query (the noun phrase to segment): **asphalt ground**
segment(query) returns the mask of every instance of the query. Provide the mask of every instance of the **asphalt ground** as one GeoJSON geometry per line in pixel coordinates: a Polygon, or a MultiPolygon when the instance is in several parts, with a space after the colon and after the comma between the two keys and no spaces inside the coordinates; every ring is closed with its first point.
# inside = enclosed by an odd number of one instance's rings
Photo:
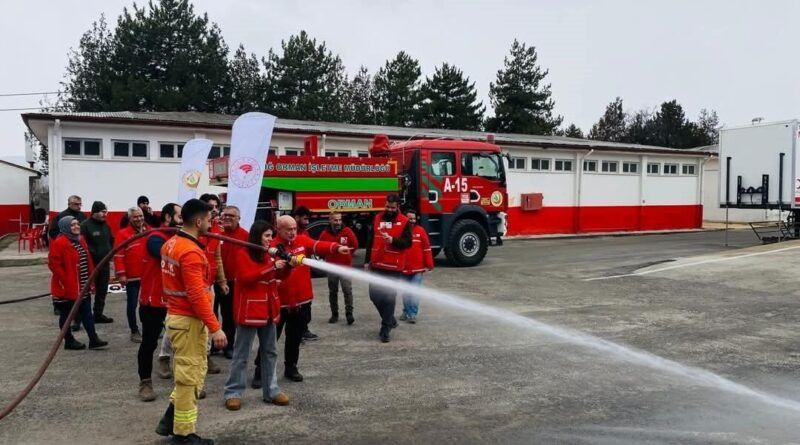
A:
{"type": "MultiPolygon", "coordinates": [[[[278,381],[292,400],[287,408],[262,403],[259,391],[247,390],[240,412],[225,411],[221,394],[229,361],[215,355],[225,371],[207,378],[208,398],[200,402],[199,433],[223,443],[416,443],[723,444],[800,443],[799,413],[729,392],[511,325],[491,317],[422,301],[418,325],[401,324],[387,345],[377,341],[378,317],[363,283],[356,283],[356,324],[328,324],[327,282],[317,279],[312,328],[322,339],[302,347],[300,365],[305,382],[278,381]]],[[[736,382],[798,401],[800,370],[798,279],[800,243],[760,247],[751,231],[730,233],[730,247],[723,247],[723,232],[573,239],[514,240],[492,249],[483,265],[468,269],[449,268],[439,259],[437,269],[425,276],[425,285],[547,323],[567,327],[717,373],[736,382]]],[[[129,341],[122,294],[110,296],[108,308],[116,323],[100,326],[101,336],[112,344],[104,351],[61,351],[31,396],[0,424],[0,443],[162,444],[168,442],[152,432],[166,405],[171,382],[154,378],[158,401],[144,404],[137,399],[136,345],[129,341]]],[[[45,355],[58,330],[48,298],[0,306],[0,403],[5,403],[24,386],[45,355]]],[[[49,274],[44,266],[0,268],[0,301],[47,292],[49,274]]]]}

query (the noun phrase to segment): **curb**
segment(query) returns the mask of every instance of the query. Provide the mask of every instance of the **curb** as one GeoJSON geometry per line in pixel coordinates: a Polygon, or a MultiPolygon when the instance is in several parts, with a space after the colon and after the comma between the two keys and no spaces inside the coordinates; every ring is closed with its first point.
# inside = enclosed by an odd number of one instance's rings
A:
{"type": "Polygon", "coordinates": [[[574,239],[613,237],[626,237],[635,236],[658,235],[683,234],[688,233],[713,232],[724,232],[725,228],[711,228],[709,229],[692,229],[682,230],[660,231],[642,231],[616,232],[577,234],[564,234],[542,235],[522,235],[503,237],[503,241],[532,240],[574,239]]]}
{"type": "MultiPolygon", "coordinates": [[[[19,267],[36,265],[47,264],[47,256],[43,257],[20,258],[6,259],[0,259],[0,268],[7,267],[19,267]]],[[[4,235],[0,236],[0,248],[4,248],[13,243],[13,240],[6,242],[7,238],[12,238],[17,235],[14,233],[9,233],[4,235]]]]}
{"type": "Polygon", "coordinates": [[[39,257],[37,258],[11,259],[0,259],[0,268],[7,267],[19,267],[37,265],[47,264],[47,257],[39,257]]]}

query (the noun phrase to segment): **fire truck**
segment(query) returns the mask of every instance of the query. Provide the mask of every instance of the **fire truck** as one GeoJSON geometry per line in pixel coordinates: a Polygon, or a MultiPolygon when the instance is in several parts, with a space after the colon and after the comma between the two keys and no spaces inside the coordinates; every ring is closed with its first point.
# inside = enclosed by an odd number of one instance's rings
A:
{"type": "MultiPolygon", "coordinates": [[[[443,250],[449,261],[456,266],[475,266],[483,260],[490,245],[501,243],[507,207],[506,176],[500,148],[491,142],[452,140],[413,140],[392,144],[386,135],[377,135],[370,146],[368,157],[319,157],[317,136],[306,137],[302,156],[278,156],[271,154],[266,158],[257,218],[271,220],[300,206],[306,206],[315,216],[307,229],[312,237],[318,236],[327,224],[327,216],[334,211],[342,213],[346,224],[355,230],[362,244],[369,235],[374,215],[384,209],[387,194],[400,194],[402,207],[417,210],[419,222],[429,234],[434,256],[443,250]]],[[[211,184],[226,186],[229,167],[227,158],[211,160],[209,165],[211,184]]]]}

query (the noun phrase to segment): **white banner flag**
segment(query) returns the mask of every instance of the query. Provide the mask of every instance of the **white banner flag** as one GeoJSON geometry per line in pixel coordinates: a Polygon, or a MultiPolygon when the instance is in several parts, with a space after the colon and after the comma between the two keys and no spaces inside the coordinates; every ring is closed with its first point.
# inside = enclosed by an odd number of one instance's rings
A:
{"type": "Polygon", "coordinates": [[[195,198],[198,186],[202,177],[202,170],[206,168],[207,159],[213,142],[207,139],[192,139],[185,144],[182,152],[180,174],[179,179],[178,204],[182,205],[190,199],[195,198]]]}
{"type": "Polygon", "coordinates": [[[265,113],[251,112],[242,115],[233,123],[231,142],[231,151],[229,160],[228,187],[226,204],[238,207],[241,213],[240,224],[244,229],[249,230],[254,220],[261,188],[263,173],[276,117],[265,113]]]}

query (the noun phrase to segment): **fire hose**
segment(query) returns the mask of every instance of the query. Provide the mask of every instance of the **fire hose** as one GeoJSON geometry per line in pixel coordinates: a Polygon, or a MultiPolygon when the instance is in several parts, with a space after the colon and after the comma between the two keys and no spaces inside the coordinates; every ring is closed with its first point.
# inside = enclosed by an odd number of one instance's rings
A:
{"type": "MultiPolygon", "coordinates": [[[[88,293],[100,269],[107,265],[117,252],[137,240],[150,235],[155,232],[176,233],[178,228],[156,228],[135,235],[115,247],[96,264],[86,283],[81,290],[70,311],[57,337],[44,361],[26,387],[10,402],[0,412],[0,421],[8,415],[25,399],[42,378],[61,346],[65,336],[80,306],[82,300],[88,293]]],[[[261,249],[272,255],[287,260],[291,257],[281,247],[275,248],[269,248],[217,234],[208,232],[204,236],[245,247],[253,247],[261,249]]],[[[4,302],[2,304],[39,298],[50,295],[50,293],[4,302]]]]}

